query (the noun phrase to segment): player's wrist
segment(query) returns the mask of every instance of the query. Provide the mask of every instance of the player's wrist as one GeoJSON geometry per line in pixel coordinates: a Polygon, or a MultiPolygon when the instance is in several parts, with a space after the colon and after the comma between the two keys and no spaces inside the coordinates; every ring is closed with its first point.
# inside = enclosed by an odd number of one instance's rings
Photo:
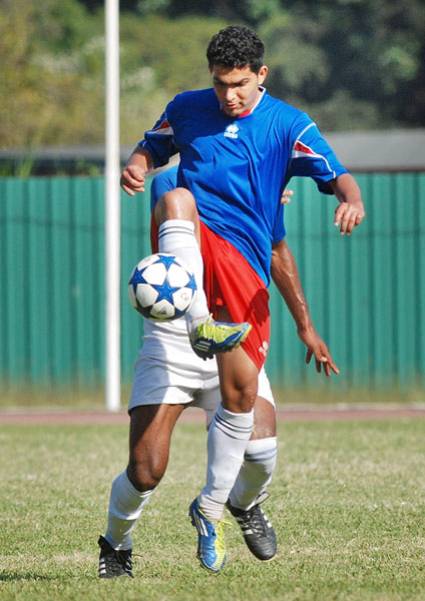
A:
{"type": "Polygon", "coordinates": [[[313,324],[308,320],[298,323],[297,324],[297,331],[300,337],[304,336],[308,334],[315,333],[315,330],[313,324]]]}

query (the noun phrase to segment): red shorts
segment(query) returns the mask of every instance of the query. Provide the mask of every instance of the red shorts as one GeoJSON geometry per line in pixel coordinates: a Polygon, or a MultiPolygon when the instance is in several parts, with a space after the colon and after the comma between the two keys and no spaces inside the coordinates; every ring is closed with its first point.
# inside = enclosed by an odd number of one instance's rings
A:
{"type": "MultiPolygon", "coordinates": [[[[265,362],[270,340],[270,326],[269,295],[264,283],[242,255],[233,245],[210,229],[201,221],[201,248],[204,265],[204,287],[207,298],[209,309],[216,319],[221,308],[226,308],[230,316],[231,321],[237,323],[246,321],[252,325],[252,329],[246,340],[242,343],[242,347],[260,371],[265,362]]],[[[153,252],[157,252],[157,226],[152,218],[151,227],[151,239],[153,252]]]]}

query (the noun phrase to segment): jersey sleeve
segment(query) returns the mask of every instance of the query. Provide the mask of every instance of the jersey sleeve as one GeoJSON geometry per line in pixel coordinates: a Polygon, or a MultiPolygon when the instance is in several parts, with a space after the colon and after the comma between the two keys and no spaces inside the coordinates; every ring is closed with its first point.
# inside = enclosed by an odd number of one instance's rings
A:
{"type": "Polygon", "coordinates": [[[281,204],[277,212],[273,228],[272,235],[272,245],[276,244],[282,240],[286,235],[286,231],[284,223],[284,206],[285,205],[281,204]]]}
{"type": "Polygon", "coordinates": [[[170,123],[168,115],[172,110],[173,101],[168,105],[166,110],[157,121],[152,129],[145,132],[144,137],[139,143],[138,146],[147,150],[151,156],[155,168],[167,164],[171,156],[178,152],[175,142],[173,129],[170,123]]]}
{"type": "Polygon", "coordinates": [[[288,173],[289,179],[294,176],[311,177],[316,183],[320,192],[327,194],[333,194],[329,182],[347,171],[339,161],[327,142],[322,135],[317,126],[305,113],[298,122],[295,127],[291,152],[290,164],[288,173]]]}
{"type": "Polygon", "coordinates": [[[161,196],[167,192],[176,188],[177,186],[177,175],[178,167],[176,166],[165,170],[155,176],[152,181],[150,190],[151,196],[151,209],[152,211],[161,196]]]}

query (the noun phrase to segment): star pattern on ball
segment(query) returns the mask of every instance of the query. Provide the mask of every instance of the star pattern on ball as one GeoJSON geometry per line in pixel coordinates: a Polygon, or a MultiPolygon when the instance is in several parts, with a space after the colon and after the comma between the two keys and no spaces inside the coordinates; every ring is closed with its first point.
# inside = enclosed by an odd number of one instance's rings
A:
{"type": "Polygon", "coordinates": [[[195,293],[197,289],[195,278],[196,277],[192,274],[189,274],[189,280],[185,287],[190,288],[188,289],[192,290],[192,294],[196,294],[195,293]]]}
{"type": "MultiPolygon", "coordinates": [[[[167,273],[172,264],[176,264],[181,265],[176,257],[172,255],[169,256],[162,254],[160,258],[152,264],[161,263],[165,265],[167,273]]],[[[165,296],[161,296],[160,289],[164,288],[164,295],[166,292],[165,288],[167,280],[166,279],[163,285],[152,285],[153,288],[158,291],[160,295],[156,301],[157,302],[164,299],[169,300],[173,304],[172,294],[181,288],[168,286],[168,289],[171,290],[171,297],[165,296]]],[[[185,284],[185,288],[189,288],[192,292],[192,296],[196,292],[197,288],[195,279],[194,275],[187,272],[189,277],[189,281],[185,284]]]]}
{"type": "Polygon", "coordinates": [[[135,268],[129,282],[129,286],[131,290],[130,300],[133,306],[145,317],[155,320],[172,320],[183,316],[192,302],[197,290],[195,277],[179,259],[173,255],[157,254],[156,256],[148,257],[135,268]]]}
{"type": "Polygon", "coordinates": [[[152,264],[162,263],[166,268],[167,273],[169,269],[175,262],[176,264],[176,257],[173,255],[167,256],[169,255],[161,254],[156,261],[155,260],[152,264]]]}
{"type": "Polygon", "coordinates": [[[158,292],[158,296],[155,301],[155,305],[164,300],[168,301],[172,305],[174,305],[174,300],[172,295],[181,288],[179,286],[175,287],[171,286],[166,278],[163,284],[150,284],[152,288],[158,292]]]}
{"type": "Polygon", "coordinates": [[[136,268],[133,274],[129,283],[131,284],[134,291],[136,293],[138,283],[139,284],[145,284],[147,283],[144,277],[143,276],[143,272],[139,270],[136,268]]]}
{"type": "MultiPolygon", "coordinates": [[[[172,306],[174,303],[173,294],[181,288],[179,286],[175,287],[171,286],[168,281],[168,271],[171,266],[176,263],[176,257],[174,256],[161,255],[152,265],[157,263],[161,263],[165,266],[167,275],[163,283],[161,284],[156,284],[148,283],[152,288],[157,291],[158,295],[157,299],[155,301],[156,304],[164,300],[169,302],[172,306]]],[[[136,287],[138,283],[147,283],[143,276],[143,271],[149,267],[147,267],[140,272],[140,281],[137,280],[136,287]]]]}

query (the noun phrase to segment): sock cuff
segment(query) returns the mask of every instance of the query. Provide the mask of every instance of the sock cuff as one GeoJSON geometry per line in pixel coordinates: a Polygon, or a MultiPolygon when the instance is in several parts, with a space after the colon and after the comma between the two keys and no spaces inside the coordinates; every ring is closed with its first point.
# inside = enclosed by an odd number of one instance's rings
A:
{"type": "Polygon", "coordinates": [[[195,224],[191,220],[175,219],[169,219],[160,224],[158,228],[158,233],[160,234],[165,230],[169,230],[171,229],[176,231],[171,233],[187,233],[188,229],[192,234],[195,230],[195,224]]]}
{"type": "Polygon", "coordinates": [[[244,459],[249,462],[261,462],[272,459],[277,455],[277,437],[269,437],[260,439],[250,440],[246,448],[244,459]]]}
{"type": "Polygon", "coordinates": [[[258,439],[250,440],[247,447],[247,451],[254,453],[258,451],[271,449],[277,447],[277,437],[268,437],[266,438],[262,438],[258,439]]]}
{"type": "Polygon", "coordinates": [[[218,416],[222,419],[230,423],[235,425],[239,425],[242,427],[245,425],[249,426],[253,422],[254,416],[254,412],[253,408],[250,412],[240,413],[235,413],[228,410],[224,408],[222,404],[220,404],[216,412],[216,416],[218,416]]]}
{"type": "Polygon", "coordinates": [[[136,489],[129,479],[125,469],[119,476],[117,476],[116,480],[121,479],[121,484],[126,488],[127,492],[133,496],[137,496],[141,500],[147,499],[153,492],[154,489],[146,491],[140,491],[136,489]]]}
{"type": "Polygon", "coordinates": [[[216,427],[229,437],[244,440],[249,440],[253,429],[254,421],[254,414],[253,410],[247,413],[234,413],[227,410],[221,405],[220,405],[214,417],[214,423],[216,427]]]}

